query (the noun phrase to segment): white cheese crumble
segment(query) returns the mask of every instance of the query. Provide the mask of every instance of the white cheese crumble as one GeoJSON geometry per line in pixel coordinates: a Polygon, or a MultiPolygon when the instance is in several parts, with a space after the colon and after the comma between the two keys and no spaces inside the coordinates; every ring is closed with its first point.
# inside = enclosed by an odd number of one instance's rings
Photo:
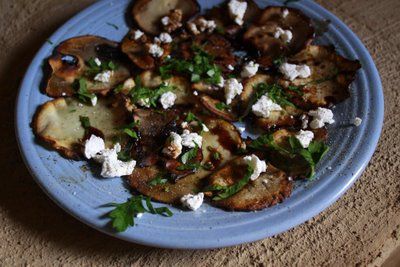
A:
{"type": "Polygon", "coordinates": [[[277,27],[275,32],[274,34],[274,38],[279,39],[286,43],[290,43],[293,37],[293,33],[289,30],[283,30],[282,28],[278,27],[277,27]]]}
{"type": "Polygon", "coordinates": [[[260,117],[267,118],[270,116],[271,112],[276,111],[281,111],[282,109],[282,107],[271,100],[268,96],[268,94],[264,94],[252,107],[252,111],[255,115],[260,117]]]}
{"type": "Polygon", "coordinates": [[[318,109],[316,110],[310,110],[308,114],[313,117],[313,119],[310,123],[310,127],[313,129],[315,129],[322,128],[326,123],[328,124],[332,124],[335,122],[333,118],[333,113],[330,109],[318,107],[318,109]]]}
{"type": "Polygon", "coordinates": [[[217,85],[218,87],[223,88],[225,84],[225,79],[221,76],[220,75],[220,79],[217,85]]]}
{"type": "Polygon", "coordinates": [[[191,194],[184,195],[180,200],[183,206],[188,208],[189,209],[194,211],[198,209],[202,205],[204,198],[204,193],[201,192],[195,195],[191,194]]]}
{"type": "Polygon", "coordinates": [[[98,100],[97,96],[92,96],[94,97],[91,97],[90,101],[91,99],[91,102],[92,106],[96,106],[98,100]]]}
{"type": "Polygon", "coordinates": [[[92,158],[101,151],[105,149],[105,144],[103,139],[94,135],[91,135],[90,138],[85,141],[84,150],[84,154],[87,159],[91,159],[92,158]]]}
{"type": "Polygon", "coordinates": [[[225,94],[226,100],[226,104],[228,104],[228,105],[232,103],[232,101],[236,96],[241,94],[243,90],[243,86],[238,80],[234,78],[229,78],[231,79],[226,80],[224,87],[225,94]]]}
{"type": "Polygon", "coordinates": [[[299,141],[303,148],[308,148],[310,144],[314,137],[314,133],[311,131],[306,131],[300,130],[295,136],[299,141]]]}
{"type": "Polygon", "coordinates": [[[209,132],[209,129],[203,122],[202,127],[202,131],[207,132],[209,132]]]}
{"type": "Polygon", "coordinates": [[[190,133],[190,131],[188,130],[184,130],[181,136],[182,140],[182,145],[187,147],[190,148],[194,148],[196,143],[201,149],[202,143],[202,136],[201,136],[196,133],[190,133]]]}
{"type": "Polygon", "coordinates": [[[198,92],[196,90],[195,92],[194,90],[193,95],[198,96],[198,92]]]}
{"type": "Polygon", "coordinates": [[[308,78],[311,74],[311,70],[309,66],[305,65],[298,65],[286,63],[283,63],[279,68],[280,72],[288,79],[292,81],[296,79],[297,77],[304,78],[308,78]]]}
{"type": "Polygon", "coordinates": [[[137,40],[143,36],[144,34],[142,31],[138,30],[137,29],[134,33],[134,39],[137,40]]]}
{"type": "Polygon", "coordinates": [[[159,40],[163,43],[170,43],[172,42],[172,38],[170,34],[165,32],[161,33],[159,36],[159,40]]]}
{"type": "Polygon", "coordinates": [[[241,133],[245,132],[246,128],[245,127],[237,126],[236,127],[239,132],[240,133],[241,133]]]}
{"type": "Polygon", "coordinates": [[[173,106],[177,97],[175,93],[171,92],[167,92],[163,94],[162,94],[159,101],[164,109],[167,109],[173,106]]]}
{"type": "Polygon", "coordinates": [[[128,90],[129,90],[135,87],[136,83],[135,85],[135,82],[133,78],[128,78],[128,79],[124,81],[123,85],[123,89],[128,90]]]}
{"type": "Polygon", "coordinates": [[[234,67],[232,65],[228,65],[227,68],[232,71],[234,70],[234,67]]]}
{"type": "Polygon", "coordinates": [[[94,60],[94,61],[97,66],[101,66],[101,60],[100,62],[99,58],[96,57],[94,60]]]}
{"type": "Polygon", "coordinates": [[[308,119],[307,115],[304,114],[300,117],[302,125],[302,129],[304,129],[308,128],[308,119]]]}
{"type": "Polygon", "coordinates": [[[148,98],[141,98],[143,99],[139,99],[137,102],[138,105],[140,106],[149,108],[150,106],[150,99],[148,98]]]}
{"type": "Polygon", "coordinates": [[[212,33],[215,29],[217,25],[216,24],[214,20],[207,20],[203,18],[199,18],[197,21],[197,26],[194,22],[190,22],[187,24],[190,31],[195,35],[197,35],[203,32],[207,31],[208,33],[212,33]]]}
{"type": "Polygon", "coordinates": [[[101,175],[106,178],[117,177],[126,175],[130,175],[133,171],[136,165],[136,161],[132,160],[127,162],[125,162],[118,160],[118,155],[117,153],[121,151],[121,147],[119,143],[115,144],[115,146],[111,149],[105,148],[105,144],[103,139],[93,135],[85,143],[84,153],[86,158],[93,159],[102,165],[101,175]]]}
{"type": "Polygon", "coordinates": [[[114,72],[109,70],[108,70],[97,74],[94,78],[95,81],[98,81],[104,83],[109,83],[111,78],[114,74],[114,72]]]}
{"type": "Polygon", "coordinates": [[[243,25],[244,21],[243,20],[247,7],[247,2],[243,1],[243,2],[236,0],[231,0],[228,5],[229,13],[232,19],[234,19],[235,23],[239,25],[243,25]]]}
{"type": "Polygon", "coordinates": [[[241,73],[241,77],[244,78],[248,78],[253,76],[257,73],[259,66],[260,65],[254,62],[255,61],[250,61],[244,66],[241,73]]]}
{"type": "Polygon", "coordinates": [[[143,217],[144,213],[137,213],[135,217],[141,219],[139,218],[143,217]]]}
{"type": "Polygon", "coordinates": [[[162,18],[161,21],[162,25],[167,26],[170,22],[170,18],[167,16],[166,16],[162,18]]]}
{"type": "Polygon", "coordinates": [[[254,181],[255,180],[259,177],[261,173],[265,172],[267,170],[267,166],[265,161],[261,161],[256,155],[253,154],[249,156],[246,156],[243,158],[246,163],[254,170],[250,178],[250,180],[254,181]]]}
{"type": "Polygon", "coordinates": [[[282,18],[286,18],[289,14],[289,10],[288,9],[284,9],[283,12],[282,16],[284,17],[282,18]]]}
{"type": "Polygon", "coordinates": [[[164,53],[163,47],[162,49],[158,44],[151,44],[149,45],[149,49],[148,51],[152,56],[157,57],[162,57],[162,56],[164,53]]]}
{"type": "Polygon", "coordinates": [[[168,146],[164,147],[162,152],[165,154],[170,156],[175,159],[182,153],[182,139],[180,135],[174,132],[171,132],[170,134],[168,146]]]}
{"type": "Polygon", "coordinates": [[[185,121],[181,123],[181,126],[183,129],[188,128],[188,122],[185,121]]]}
{"type": "Polygon", "coordinates": [[[189,30],[195,35],[201,34],[200,33],[200,32],[197,27],[193,22],[189,22],[188,25],[189,30]]]}
{"type": "Polygon", "coordinates": [[[262,182],[266,187],[268,184],[268,180],[267,179],[263,179],[262,182]]]}
{"type": "Polygon", "coordinates": [[[362,119],[358,117],[356,117],[353,122],[353,124],[357,127],[361,125],[362,121],[362,119]]]}

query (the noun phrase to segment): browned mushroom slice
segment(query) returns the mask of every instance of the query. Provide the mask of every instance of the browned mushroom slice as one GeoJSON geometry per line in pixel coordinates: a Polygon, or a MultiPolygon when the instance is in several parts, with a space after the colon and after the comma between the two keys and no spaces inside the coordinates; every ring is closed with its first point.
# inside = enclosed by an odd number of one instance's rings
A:
{"type": "Polygon", "coordinates": [[[148,33],[155,35],[161,32],[160,21],[163,17],[168,15],[171,10],[181,10],[182,12],[183,21],[187,20],[194,15],[199,12],[200,9],[197,1],[193,0],[139,0],[135,2],[133,7],[132,14],[135,21],[139,26],[143,30],[148,33]]]}
{"type": "Polygon", "coordinates": [[[254,24],[250,26],[244,35],[244,41],[250,44],[257,49],[263,54],[263,58],[260,63],[272,63],[272,61],[282,56],[292,55],[299,52],[312,41],[314,34],[314,30],[309,18],[305,16],[302,12],[296,9],[284,7],[266,7],[254,24]],[[275,38],[275,33],[277,32],[278,28],[291,31],[292,37],[290,41],[283,38],[275,38]]]}
{"type": "Polygon", "coordinates": [[[135,65],[142,69],[147,70],[155,68],[156,64],[163,60],[170,54],[171,50],[171,44],[157,44],[163,49],[163,53],[160,58],[154,57],[149,53],[149,48],[153,41],[150,37],[145,34],[140,36],[136,36],[136,30],[132,29],[125,37],[122,42],[121,46],[121,50],[128,56],[135,65]]]}
{"type": "Polygon", "coordinates": [[[92,77],[88,77],[87,86],[88,91],[94,93],[105,94],[111,89],[128,78],[130,74],[124,62],[124,55],[118,50],[118,44],[103,38],[95,36],[83,36],[69,39],[63,42],[56,48],[54,53],[49,59],[49,64],[52,70],[51,76],[49,78],[45,90],[46,94],[52,97],[71,96],[77,92],[73,87],[74,80],[87,76],[88,66],[88,61],[96,58],[103,62],[112,62],[116,67],[111,76],[109,82],[97,82],[93,81],[92,77]]]}
{"type": "Polygon", "coordinates": [[[114,106],[111,100],[100,98],[96,106],[84,105],[72,98],[59,98],[43,104],[37,111],[32,122],[32,127],[35,134],[39,139],[47,143],[53,148],[61,153],[64,157],[76,159],[81,155],[81,139],[84,138],[85,131],[80,122],[80,116],[88,117],[90,121],[91,126],[101,131],[104,136],[107,146],[111,148],[114,137],[120,136],[121,132],[118,127],[125,124],[128,118],[128,114],[122,106],[114,106]]]}
{"type": "Polygon", "coordinates": [[[204,178],[210,174],[212,169],[217,168],[225,164],[234,158],[237,150],[245,145],[234,125],[219,119],[208,119],[205,122],[210,132],[203,132],[203,138],[202,149],[203,159],[201,163],[203,166],[207,166],[207,170],[203,168],[199,168],[195,173],[186,176],[174,182],[170,181],[162,185],[151,186],[150,182],[158,177],[163,177],[164,170],[156,165],[142,168],[136,168],[129,178],[130,183],[133,188],[141,193],[151,197],[151,198],[161,202],[178,204],[182,196],[191,193],[196,193],[204,188],[204,178]],[[215,161],[215,153],[218,153],[218,162],[215,161]]]}
{"type": "MultiPolygon", "coordinates": [[[[289,181],[285,173],[270,164],[267,164],[267,171],[259,176],[255,181],[251,181],[235,194],[225,199],[219,200],[214,200],[212,203],[217,206],[228,210],[249,211],[259,210],[274,205],[281,202],[291,194],[292,188],[292,182],[289,181]]],[[[232,161],[218,171],[214,173],[207,179],[210,186],[231,186],[237,183],[246,175],[247,166],[242,157],[232,161]]]]}
{"type": "Polygon", "coordinates": [[[213,98],[207,95],[201,95],[200,97],[200,101],[206,109],[210,111],[211,113],[220,118],[222,118],[229,121],[236,121],[238,120],[238,116],[234,114],[233,110],[229,110],[225,103],[219,100],[213,98]]]}
{"type": "Polygon", "coordinates": [[[305,64],[309,66],[311,70],[311,76],[304,79],[298,78],[290,83],[286,81],[290,85],[299,87],[304,93],[301,99],[298,99],[298,105],[308,109],[335,104],[344,100],[349,96],[349,86],[354,81],[357,70],[361,67],[359,61],[346,59],[336,53],[334,47],[311,45],[290,59],[288,63],[299,64],[305,64]]]}

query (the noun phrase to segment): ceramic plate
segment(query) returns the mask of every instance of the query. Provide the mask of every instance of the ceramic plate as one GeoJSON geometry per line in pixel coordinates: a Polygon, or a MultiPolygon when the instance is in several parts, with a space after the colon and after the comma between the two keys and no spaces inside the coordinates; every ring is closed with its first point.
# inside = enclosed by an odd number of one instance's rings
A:
{"type": "MultiPolygon", "coordinates": [[[[337,122],[329,127],[330,136],[329,143],[331,150],[319,165],[315,180],[297,184],[292,196],[279,205],[257,212],[227,212],[204,204],[197,212],[187,212],[172,208],[175,216],[168,218],[147,214],[136,221],[137,225],[122,233],[115,233],[107,225],[108,220],[102,216],[110,210],[101,206],[107,203],[125,201],[131,195],[121,179],[101,179],[81,170],[86,162],[67,160],[37,143],[30,127],[31,118],[38,106],[50,99],[38,90],[43,77],[42,66],[45,59],[51,55],[55,45],[68,38],[88,34],[99,35],[119,42],[128,31],[128,23],[126,19],[127,9],[131,1],[127,0],[106,0],[98,2],[75,16],[50,37],[52,44],[46,42],[32,61],[21,86],[16,108],[16,132],[23,157],[32,175],[47,194],[61,207],[81,221],[103,232],[128,241],[153,246],[170,248],[199,249],[223,247],[262,239],[285,231],[315,216],[334,202],[350,187],[361,174],[374,152],[382,128],[384,103],[380,79],[376,68],[367,50],[351,30],[337,18],[314,2],[305,0],[292,3],[292,7],[298,8],[314,19],[321,20],[328,19],[332,22],[327,33],[319,41],[334,44],[339,53],[351,59],[358,59],[363,64],[351,89],[351,98],[336,106],[334,110],[335,118],[337,122]],[[363,118],[361,126],[355,127],[350,124],[356,116],[363,118]]],[[[210,7],[222,1],[205,0],[200,2],[203,9],[210,7]]],[[[279,1],[256,1],[260,6],[279,5],[279,1]]]]}

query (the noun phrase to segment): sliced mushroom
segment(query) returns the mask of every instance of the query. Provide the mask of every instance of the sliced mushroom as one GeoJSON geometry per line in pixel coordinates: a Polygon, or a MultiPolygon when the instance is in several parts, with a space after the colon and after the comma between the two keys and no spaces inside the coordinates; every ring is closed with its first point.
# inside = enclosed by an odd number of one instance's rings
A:
{"type": "Polygon", "coordinates": [[[183,21],[186,21],[197,13],[199,12],[200,8],[196,0],[139,0],[135,2],[133,7],[132,14],[135,21],[141,29],[150,34],[156,35],[161,32],[161,27],[160,21],[163,17],[168,15],[172,10],[181,10],[182,12],[183,21]]]}
{"type": "Polygon", "coordinates": [[[33,130],[37,138],[47,143],[53,148],[58,151],[64,156],[68,158],[76,159],[80,157],[82,141],[85,135],[85,130],[82,126],[80,120],[80,116],[88,117],[90,121],[91,126],[101,131],[106,143],[107,147],[111,147],[115,137],[120,137],[121,131],[117,128],[125,124],[128,118],[128,115],[123,106],[114,106],[111,100],[100,98],[96,106],[84,105],[72,98],[59,98],[43,104],[37,111],[32,122],[33,130]]]}
{"type": "Polygon", "coordinates": [[[149,70],[155,68],[157,64],[166,58],[170,54],[171,50],[171,44],[158,44],[163,50],[163,55],[159,58],[152,56],[149,52],[149,47],[153,42],[150,37],[145,34],[138,38],[135,38],[135,34],[136,30],[132,29],[125,37],[122,42],[121,46],[121,50],[127,55],[136,66],[140,68],[145,70],[149,70]]]}
{"type": "MultiPolygon", "coordinates": [[[[251,181],[235,194],[223,200],[216,200],[211,203],[217,206],[228,210],[245,211],[253,211],[258,210],[275,205],[281,202],[291,194],[292,188],[292,184],[284,172],[276,168],[270,164],[267,164],[267,171],[259,176],[255,181],[251,181]]],[[[211,175],[208,179],[208,185],[217,186],[230,186],[235,184],[244,177],[246,173],[247,165],[243,160],[243,158],[238,158],[231,162],[221,169],[211,175]]]]}
{"type": "Polygon", "coordinates": [[[83,77],[88,78],[87,85],[88,91],[94,93],[105,94],[111,89],[129,77],[130,73],[126,65],[124,55],[118,50],[118,44],[103,38],[95,36],[82,36],[69,39],[63,42],[55,49],[54,54],[50,57],[48,61],[52,71],[47,83],[45,90],[46,94],[52,97],[71,96],[75,94],[76,90],[73,86],[74,81],[83,77]],[[96,57],[102,62],[107,62],[112,61],[116,67],[111,77],[109,82],[99,82],[93,81],[92,77],[88,77],[87,71],[88,69],[87,63],[90,59],[94,60],[96,57]]]}
{"type": "Polygon", "coordinates": [[[142,168],[136,168],[129,178],[130,183],[133,188],[141,193],[151,197],[151,198],[161,202],[178,204],[182,196],[191,193],[198,193],[204,186],[204,178],[211,173],[208,169],[217,168],[225,164],[234,158],[237,150],[245,145],[234,125],[219,119],[207,119],[205,122],[210,132],[204,132],[203,135],[202,151],[203,157],[202,165],[210,165],[211,159],[213,153],[218,153],[220,159],[217,166],[210,166],[206,169],[200,168],[194,173],[186,176],[175,182],[170,181],[163,185],[151,186],[148,184],[160,174],[162,178],[163,169],[155,165],[142,168]]]}
{"type": "Polygon", "coordinates": [[[310,19],[307,17],[300,11],[296,9],[284,7],[267,7],[263,11],[258,19],[248,28],[243,37],[245,42],[256,48],[261,52],[262,56],[259,63],[262,63],[266,67],[272,64],[272,61],[283,56],[285,57],[299,52],[306,46],[311,43],[314,36],[314,30],[310,19]],[[280,38],[275,38],[275,34],[279,27],[283,30],[288,30],[293,34],[292,39],[288,42],[280,38]],[[288,12],[286,16],[285,15],[286,9],[288,12]]]}
{"type": "Polygon", "coordinates": [[[349,97],[349,87],[354,80],[357,70],[361,68],[361,66],[358,60],[350,60],[338,55],[335,51],[334,47],[328,46],[321,46],[311,45],[302,51],[288,60],[289,63],[296,64],[305,64],[311,68],[311,76],[304,79],[298,78],[291,82],[287,81],[281,80],[283,84],[295,86],[299,87],[304,93],[301,98],[296,98],[296,104],[306,109],[311,109],[323,106],[325,107],[342,101],[349,97]]]}
{"type": "Polygon", "coordinates": [[[230,110],[225,109],[224,106],[219,107],[219,105],[224,104],[222,101],[213,98],[207,95],[201,95],[200,97],[200,101],[204,107],[217,117],[222,118],[228,121],[237,121],[238,117],[230,110]]]}

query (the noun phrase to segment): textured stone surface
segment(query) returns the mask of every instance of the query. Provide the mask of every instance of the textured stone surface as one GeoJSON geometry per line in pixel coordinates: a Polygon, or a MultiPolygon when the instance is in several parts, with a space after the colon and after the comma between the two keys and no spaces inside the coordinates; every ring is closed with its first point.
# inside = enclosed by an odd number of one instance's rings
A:
{"type": "MultiPolygon", "coordinates": [[[[251,244],[211,251],[183,251],[156,249],[127,243],[104,235],[78,222],[55,205],[35,183],[24,166],[19,155],[14,134],[13,111],[15,98],[21,78],[34,54],[52,32],[74,14],[94,1],[90,0],[32,0],[12,1],[0,0],[0,103],[2,108],[0,113],[1,155],[0,167],[2,171],[0,191],[0,266],[26,265],[122,265],[179,266],[202,263],[209,266],[220,265],[302,265],[381,265],[400,242],[400,182],[399,175],[400,117],[399,107],[400,37],[398,13],[400,9],[400,0],[350,0],[318,1],[344,21],[360,37],[371,53],[381,73],[385,96],[385,124],[378,148],[366,171],[351,189],[336,203],[319,215],[304,224],[281,235],[251,244]]],[[[396,264],[395,256],[387,263],[396,264]]]]}

